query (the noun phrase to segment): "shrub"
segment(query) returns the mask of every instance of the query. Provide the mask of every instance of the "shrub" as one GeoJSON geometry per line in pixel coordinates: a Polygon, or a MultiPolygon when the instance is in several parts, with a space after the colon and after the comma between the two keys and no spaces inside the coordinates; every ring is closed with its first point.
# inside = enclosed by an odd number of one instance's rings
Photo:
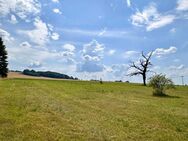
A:
{"type": "Polygon", "coordinates": [[[156,75],[150,78],[149,85],[153,87],[154,91],[153,90],[153,95],[158,96],[165,96],[166,94],[165,95],[165,90],[170,88],[174,88],[174,84],[172,80],[168,78],[166,78],[166,76],[161,74],[157,74],[159,75],[156,75]]]}

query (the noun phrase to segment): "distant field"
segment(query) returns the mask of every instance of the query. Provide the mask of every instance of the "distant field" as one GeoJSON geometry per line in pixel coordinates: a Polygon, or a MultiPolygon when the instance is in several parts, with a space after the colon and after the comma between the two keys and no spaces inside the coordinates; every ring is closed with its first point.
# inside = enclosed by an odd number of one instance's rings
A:
{"type": "Polygon", "coordinates": [[[24,75],[23,73],[19,72],[9,72],[8,74],[8,78],[13,79],[11,78],[15,79],[13,78],[18,78],[31,79],[40,79],[53,80],[64,80],[62,79],[58,79],[46,77],[38,77],[34,76],[24,75]]]}
{"type": "Polygon", "coordinates": [[[25,75],[19,72],[9,72],[8,74],[8,78],[30,78],[35,79],[36,77],[36,79],[40,77],[37,77],[25,75]]]}
{"type": "Polygon", "coordinates": [[[0,141],[64,141],[75,140],[86,141],[84,140],[93,141],[113,140],[122,141],[188,141],[188,87],[178,87],[174,90],[167,91],[171,97],[164,98],[158,97],[153,97],[151,88],[134,84],[116,83],[108,83],[100,84],[96,82],[66,81],[46,80],[24,79],[8,79],[4,80],[0,80],[0,141]]]}

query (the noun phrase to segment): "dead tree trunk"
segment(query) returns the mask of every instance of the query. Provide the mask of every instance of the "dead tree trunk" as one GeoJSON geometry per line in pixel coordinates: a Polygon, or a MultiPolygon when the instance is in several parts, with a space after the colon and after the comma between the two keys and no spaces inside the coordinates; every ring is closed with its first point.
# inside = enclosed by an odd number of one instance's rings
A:
{"type": "Polygon", "coordinates": [[[133,61],[130,65],[130,68],[134,68],[136,70],[128,75],[132,76],[137,75],[142,75],[143,81],[143,85],[146,86],[146,78],[147,78],[146,76],[148,71],[150,71],[149,68],[151,65],[151,64],[150,60],[153,53],[154,52],[150,52],[149,55],[145,56],[147,55],[144,55],[143,51],[142,53],[142,57],[137,64],[134,62],[133,61]]]}

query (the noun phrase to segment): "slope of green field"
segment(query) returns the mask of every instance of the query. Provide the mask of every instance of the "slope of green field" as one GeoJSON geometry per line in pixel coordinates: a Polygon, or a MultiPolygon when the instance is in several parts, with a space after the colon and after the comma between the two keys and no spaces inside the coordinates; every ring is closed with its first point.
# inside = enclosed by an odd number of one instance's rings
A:
{"type": "Polygon", "coordinates": [[[100,84],[96,82],[63,81],[43,80],[14,79],[9,79],[5,80],[0,80],[0,141],[48,141],[81,140],[96,141],[108,140],[127,141],[132,140],[147,141],[188,141],[188,87],[178,87],[174,90],[167,91],[171,97],[153,97],[151,88],[134,84],[114,83],[108,83],[100,84]]]}

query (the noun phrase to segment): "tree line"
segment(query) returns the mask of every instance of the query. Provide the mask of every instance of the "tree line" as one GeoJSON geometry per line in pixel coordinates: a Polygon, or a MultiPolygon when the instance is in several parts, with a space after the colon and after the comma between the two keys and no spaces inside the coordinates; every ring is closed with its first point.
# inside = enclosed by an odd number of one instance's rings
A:
{"type": "Polygon", "coordinates": [[[78,80],[78,78],[74,78],[74,77],[59,73],[50,71],[41,71],[29,70],[27,69],[23,71],[23,74],[26,75],[34,76],[41,77],[58,78],[56,79],[67,79],[78,80]]]}

